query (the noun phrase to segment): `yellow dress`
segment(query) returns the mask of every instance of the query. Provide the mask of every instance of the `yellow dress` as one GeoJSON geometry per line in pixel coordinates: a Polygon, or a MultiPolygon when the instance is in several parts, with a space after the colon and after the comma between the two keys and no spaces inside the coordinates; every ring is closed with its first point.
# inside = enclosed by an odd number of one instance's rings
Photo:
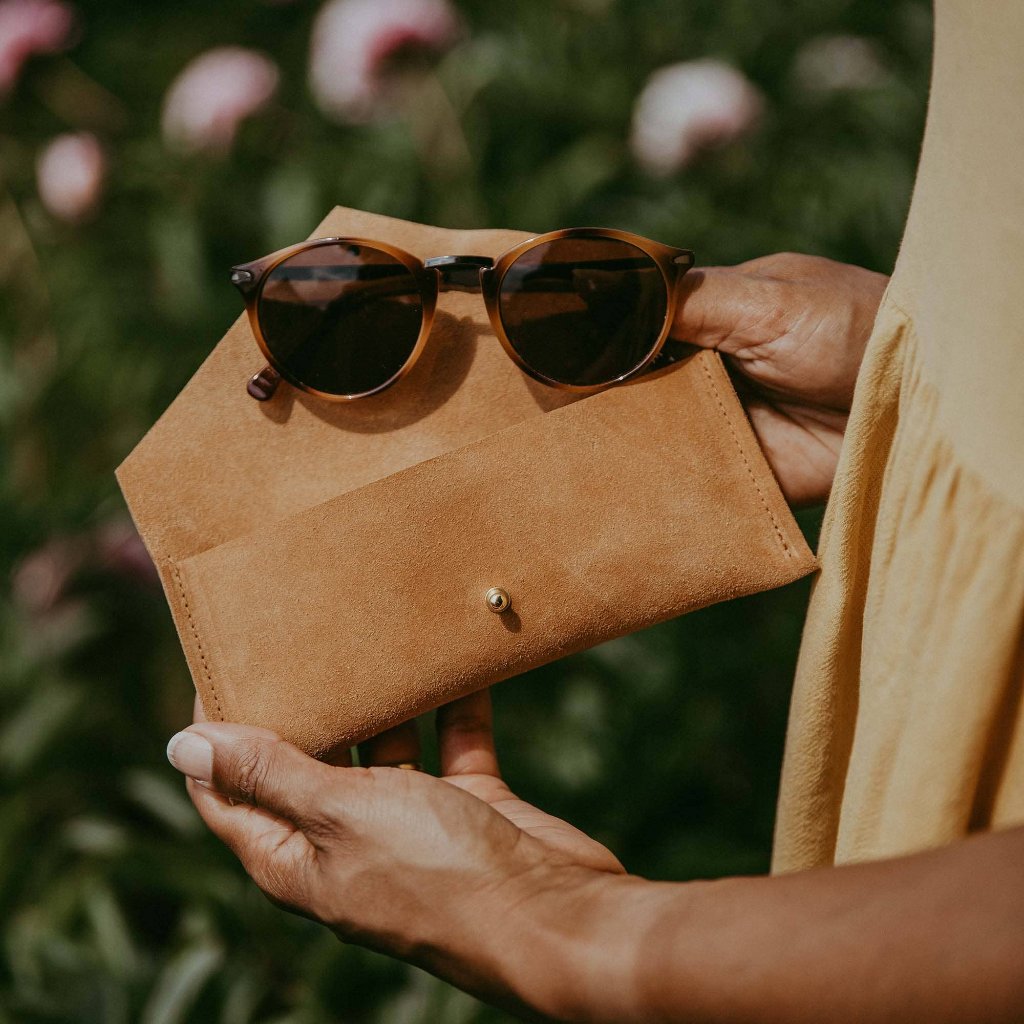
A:
{"type": "Polygon", "coordinates": [[[948,843],[970,832],[1024,823],[1024,312],[1024,3],[1019,0],[937,0],[931,96],[918,177],[899,258],[868,347],[821,539],[822,572],[814,587],[795,683],[776,828],[774,871],[892,856],[948,843]]]}

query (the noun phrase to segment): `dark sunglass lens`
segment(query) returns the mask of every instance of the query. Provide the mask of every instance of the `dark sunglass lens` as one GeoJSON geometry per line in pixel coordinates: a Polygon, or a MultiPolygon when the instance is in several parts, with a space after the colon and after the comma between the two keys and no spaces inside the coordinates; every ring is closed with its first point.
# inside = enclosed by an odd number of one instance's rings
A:
{"type": "Polygon", "coordinates": [[[651,256],[628,242],[596,236],[562,238],[537,245],[515,260],[500,282],[499,309],[506,335],[522,361],[542,376],[560,383],[579,386],[598,386],[615,381],[639,367],[654,348],[663,330],[667,313],[667,290],[661,271],[651,256]]]}
{"type": "Polygon", "coordinates": [[[380,388],[400,371],[414,351],[423,321],[423,301],[414,275],[401,261],[383,251],[364,245],[331,243],[301,251],[275,267],[264,282],[258,306],[258,316],[265,343],[285,377],[325,394],[354,396],[380,388]]]}

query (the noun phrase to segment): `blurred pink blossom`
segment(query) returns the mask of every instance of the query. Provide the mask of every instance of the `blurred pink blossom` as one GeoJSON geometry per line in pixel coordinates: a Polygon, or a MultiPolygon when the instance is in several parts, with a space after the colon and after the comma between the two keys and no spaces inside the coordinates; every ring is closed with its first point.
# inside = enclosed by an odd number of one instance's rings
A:
{"type": "Polygon", "coordinates": [[[101,567],[142,587],[156,587],[159,582],[156,568],[145,546],[131,521],[122,516],[107,521],[96,530],[94,540],[98,562],[101,567]]]}
{"type": "Polygon", "coordinates": [[[60,134],[48,144],[37,160],[37,188],[43,204],[55,217],[73,223],[86,219],[96,209],[102,193],[106,168],[106,158],[98,140],[90,132],[60,134]]]}
{"type": "Polygon", "coordinates": [[[34,54],[59,52],[70,44],[74,23],[74,16],[71,7],[55,0],[0,0],[0,94],[9,91],[15,83],[25,62],[34,54]]]}
{"type": "Polygon", "coordinates": [[[398,59],[409,56],[433,56],[444,52],[457,40],[461,28],[459,18],[448,0],[332,0],[320,10],[313,29],[309,76],[310,88],[318,105],[325,114],[339,119],[358,122],[371,118],[383,97],[398,59]]]}
{"type": "Polygon", "coordinates": [[[702,149],[722,145],[741,136],[752,128],[760,116],[763,106],[761,94],[736,68],[716,60],[707,59],[667,66],[655,72],[649,79],[635,105],[630,145],[636,158],[651,173],[666,175],[687,166],[702,149]]]}
{"type": "Polygon", "coordinates": [[[275,93],[279,79],[278,67],[263,54],[239,47],[223,47],[211,50],[197,57],[186,66],[171,85],[165,98],[162,117],[162,130],[168,144],[185,151],[206,151],[222,155],[230,149],[242,121],[264,107],[275,93]]]}
{"type": "Polygon", "coordinates": [[[53,537],[23,557],[15,567],[11,579],[11,590],[18,604],[32,614],[45,615],[71,598],[74,585],[83,573],[96,571],[120,577],[142,589],[158,589],[159,581],[156,569],[144,545],[130,520],[124,516],[118,516],[102,523],[90,531],[78,534],[53,537]]]}
{"type": "Polygon", "coordinates": [[[803,46],[797,55],[794,65],[794,74],[800,85],[811,91],[828,92],[876,87],[884,82],[886,71],[877,49],[867,38],[853,35],[818,36],[803,46]]]}
{"type": "Polygon", "coordinates": [[[72,579],[79,572],[87,557],[88,546],[81,537],[55,537],[22,558],[12,573],[12,594],[22,607],[35,614],[42,614],[52,609],[65,595],[72,579]]]}

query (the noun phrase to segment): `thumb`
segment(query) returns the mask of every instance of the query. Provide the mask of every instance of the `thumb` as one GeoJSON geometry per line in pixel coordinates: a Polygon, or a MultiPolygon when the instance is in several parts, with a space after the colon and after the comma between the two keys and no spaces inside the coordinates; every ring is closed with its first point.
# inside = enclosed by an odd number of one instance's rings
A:
{"type": "Polygon", "coordinates": [[[321,818],[325,789],[338,784],[340,770],[328,767],[267,730],[235,724],[202,722],[172,736],[167,749],[168,761],[182,773],[228,797],[260,807],[303,828],[321,818]]]}
{"type": "Polygon", "coordinates": [[[771,294],[770,280],[749,273],[740,267],[704,267],[687,272],[679,281],[672,337],[704,348],[721,349],[731,352],[763,339],[755,336],[766,324],[766,314],[777,308],[777,297],[771,294]]]}

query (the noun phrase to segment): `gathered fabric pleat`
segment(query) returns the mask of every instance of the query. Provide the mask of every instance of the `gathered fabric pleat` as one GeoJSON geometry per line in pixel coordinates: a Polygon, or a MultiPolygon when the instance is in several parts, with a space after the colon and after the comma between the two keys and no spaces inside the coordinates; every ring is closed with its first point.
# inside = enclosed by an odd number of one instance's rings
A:
{"type": "Polygon", "coordinates": [[[887,294],[870,343],[836,483],[836,498],[828,508],[821,541],[822,574],[812,598],[795,686],[776,837],[775,870],[782,871],[896,855],[942,845],[975,830],[1024,823],[1024,754],[1022,637],[1024,624],[1024,511],[996,493],[961,461],[938,416],[938,395],[921,370],[920,345],[911,317],[887,294]]]}

